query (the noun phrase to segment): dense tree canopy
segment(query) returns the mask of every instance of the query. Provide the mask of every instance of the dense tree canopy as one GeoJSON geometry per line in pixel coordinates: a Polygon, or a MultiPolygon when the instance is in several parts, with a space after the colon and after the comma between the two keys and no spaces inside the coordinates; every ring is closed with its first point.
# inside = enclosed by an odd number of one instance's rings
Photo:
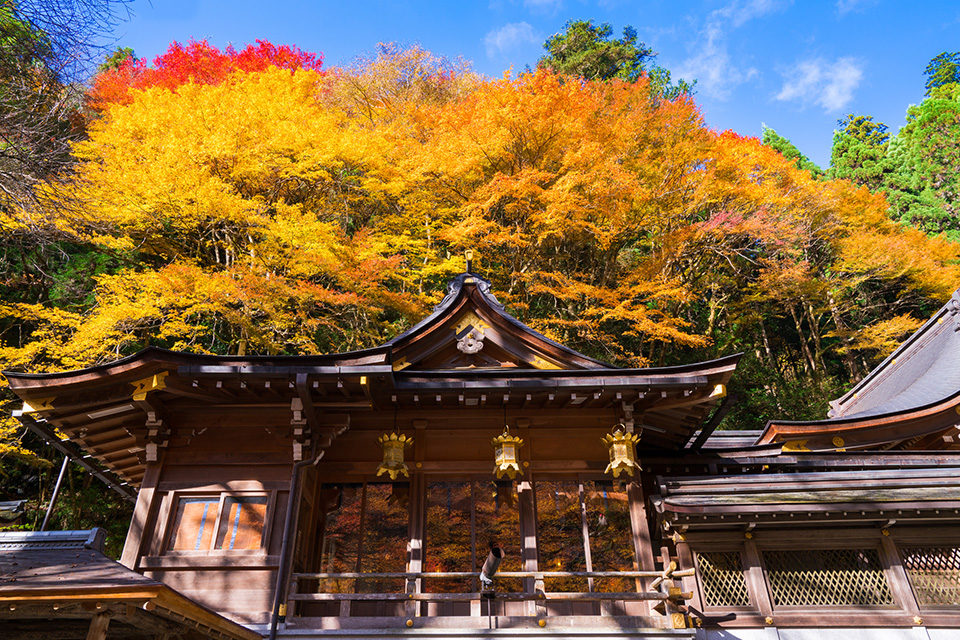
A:
{"type": "Polygon", "coordinates": [[[540,59],[538,66],[562,74],[581,77],[588,80],[609,80],[615,78],[633,83],[642,75],[646,75],[651,89],[656,94],[671,99],[683,94],[690,95],[694,85],[682,79],[673,85],[670,71],[652,62],[657,54],[646,44],[637,40],[637,31],[631,26],[624,27],[622,39],[612,39],[613,28],[608,24],[595,25],[590,20],[571,20],[566,25],[565,32],[553,35],[543,44],[548,54],[540,59]]]}
{"type": "MultiPolygon", "coordinates": [[[[960,279],[959,246],[891,221],[886,198],[848,181],[826,179],[774,131],[760,140],[708,129],[686,91],[665,95],[645,73],[572,79],[547,68],[495,80],[483,78],[418,48],[387,47],[350,69],[323,70],[318,56],[264,42],[236,51],[196,42],[174,46],[150,65],[131,56],[103,69],[90,90],[91,119],[86,139],[71,147],[71,170],[55,182],[40,182],[33,192],[45,207],[11,207],[0,220],[5,248],[31,237],[30,249],[7,250],[0,290],[0,359],[5,367],[41,371],[81,367],[117,358],[149,344],[204,353],[270,353],[301,354],[347,350],[378,344],[407,328],[440,299],[446,280],[464,269],[463,249],[476,250],[475,268],[488,277],[512,313],[552,338],[612,363],[637,366],[671,364],[746,351],[733,390],[743,397],[725,423],[734,428],[758,427],[769,417],[813,418],[825,415],[826,402],[863,373],[947,298],[960,279]]],[[[941,121],[921,109],[911,125],[917,136],[933,136],[941,121]]],[[[930,100],[957,100],[944,86],[930,100]]],[[[862,121],[847,136],[869,129],[862,121]]]]}
{"type": "MultiPolygon", "coordinates": [[[[655,99],[647,79],[570,82],[546,69],[499,80],[480,79],[420,50],[386,50],[354,69],[324,74],[313,56],[263,43],[238,53],[195,43],[174,47],[150,67],[140,62],[103,73],[93,87],[102,116],[92,124],[87,141],[76,146],[71,195],[83,206],[51,208],[43,227],[83,249],[82,258],[37,286],[32,297],[3,300],[3,358],[7,365],[38,369],[77,367],[107,360],[150,344],[206,352],[233,352],[242,339],[256,353],[310,353],[356,348],[381,342],[415,321],[439,297],[444,281],[463,268],[462,249],[477,249],[480,265],[515,313],[552,337],[607,360],[633,365],[670,363],[747,349],[758,359],[741,381],[786,408],[793,385],[834,385],[855,375],[951,291],[958,277],[956,246],[900,228],[887,219],[885,201],[842,182],[820,181],[756,140],[707,130],[690,98],[655,99]]],[[[794,418],[820,413],[806,401],[794,418]]]]}

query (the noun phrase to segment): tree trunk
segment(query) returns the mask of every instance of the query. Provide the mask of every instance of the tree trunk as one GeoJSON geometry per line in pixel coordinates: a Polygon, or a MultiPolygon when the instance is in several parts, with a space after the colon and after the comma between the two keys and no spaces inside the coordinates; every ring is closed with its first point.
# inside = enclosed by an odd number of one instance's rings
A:
{"type": "Polygon", "coordinates": [[[804,368],[806,373],[816,372],[817,368],[812,353],[811,353],[798,316],[794,304],[787,305],[794,321],[802,351],[804,358],[804,368]]]}

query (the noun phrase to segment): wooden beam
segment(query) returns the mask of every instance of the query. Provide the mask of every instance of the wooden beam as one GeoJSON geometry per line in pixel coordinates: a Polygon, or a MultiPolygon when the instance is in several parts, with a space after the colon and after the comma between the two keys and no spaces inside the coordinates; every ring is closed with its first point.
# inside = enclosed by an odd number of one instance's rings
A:
{"type": "Polygon", "coordinates": [[[26,414],[13,414],[31,431],[38,435],[54,448],[68,457],[100,480],[127,500],[132,502],[136,501],[136,491],[111,472],[105,472],[90,464],[85,453],[74,443],[60,439],[53,430],[45,421],[41,422],[26,414]]]}
{"type": "Polygon", "coordinates": [[[736,394],[728,394],[722,401],[720,405],[714,412],[709,421],[702,426],[700,433],[693,442],[686,448],[692,451],[699,451],[723,419],[729,412],[733,408],[735,401],[739,399],[736,394]]]}
{"type": "Polygon", "coordinates": [[[99,614],[92,617],[86,637],[86,640],[105,640],[110,621],[110,616],[106,614],[99,614]]]}

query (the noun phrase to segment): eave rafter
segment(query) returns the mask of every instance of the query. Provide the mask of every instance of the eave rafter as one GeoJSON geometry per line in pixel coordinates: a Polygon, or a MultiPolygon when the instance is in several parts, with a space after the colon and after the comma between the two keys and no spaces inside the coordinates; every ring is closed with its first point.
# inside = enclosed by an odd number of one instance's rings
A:
{"type": "Polygon", "coordinates": [[[926,407],[882,415],[808,422],[769,422],[758,440],[758,444],[781,443],[785,451],[809,451],[902,448],[906,449],[943,448],[950,444],[944,440],[945,436],[954,431],[960,423],[960,393],[943,401],[926,407]]]}

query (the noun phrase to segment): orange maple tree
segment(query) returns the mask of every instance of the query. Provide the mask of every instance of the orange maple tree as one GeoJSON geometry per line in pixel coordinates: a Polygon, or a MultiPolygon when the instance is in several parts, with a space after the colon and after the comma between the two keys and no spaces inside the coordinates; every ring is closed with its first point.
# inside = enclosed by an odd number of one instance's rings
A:
{"type": "MultiPolygon", "coordinates": [[[[2,301],[0,357],[8,368],[55,369],[93,364],[151,344],[210,353],[234,352],[242,340],[250,353],[315,353],[371,346],[408,327],[442,296],[444,282],[464,268],[463,249],[477,250],[477,265],[512,312],[549,336],[595,356],[623,365],[661,365],[747,350],[741,384],[759,392],[748,410],[761,415],[769,396],[799,419],[821,410],[808,397],[822,398],[858,375],[946,297],[960,280],[958,245],[903,228],[887,219],[885,200],[847,182],[816,179],[755,139],[708,129],[691,98],[654,99],[644,76],[635,81],[586,81],[542,71],[489,80],[420,49],[385,48],[352,68],[321,71],[320,57],[267,43],[223,52],[201,42],[174,46],[150,66],[139,60],[97,77],[90,95],[100,114],[90,126],[89,139],[75,147],[76,169],[67,181],[69,204],[6,217],[6,229],[41,229],[96,257],[69,304],[52,299],[2,301]]],[[[62,188],[45,195],[54,202],[62,188]]]]}

